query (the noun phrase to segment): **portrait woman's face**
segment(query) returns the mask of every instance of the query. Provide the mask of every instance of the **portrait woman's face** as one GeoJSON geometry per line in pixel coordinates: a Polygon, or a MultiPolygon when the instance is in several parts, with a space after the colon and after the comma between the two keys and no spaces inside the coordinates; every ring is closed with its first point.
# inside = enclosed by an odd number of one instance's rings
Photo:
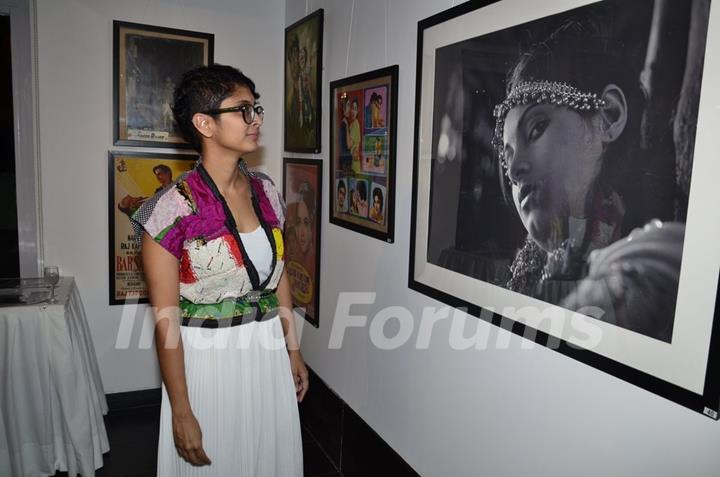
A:
{"type": "Polygon", "coordinates": [[[338,204],[337,202],[338,209],[343,209],[345,205],[346,193],[346,188],[342,186],[338,188],[337,198],[338,204]]]}
{"type": "Polygon", "coordinates": [[[301,200],[297,204],[297,213],[295,231],[300,251],[303,254],[308,254],[312,240],[312,231],[310,213],[305,202],[301,200]]]}
{"type": "Polygon", "coordinates": [[[372,206],[374,214],[380,214],[381,212],[382,204],[381,206],[380,196],[374,193],[373,198],[373,206],[372,206]]]}
{"type": "Polygon", "coordinates": [[[602,119],[598,113],[587,119],[568,107],[545,104],[528,104],[515,106],[506,116],[503,135],[505,159],[508,166],[507,173],[511,183],[514,203],[522,222],[530,235],[542,248],[549,251],[558,247],[568,234],[568,217],[581,219],[587,218],[588,206],[592,199],[595,184],[601,169],[603,148],[601,129],[602,119]]]}

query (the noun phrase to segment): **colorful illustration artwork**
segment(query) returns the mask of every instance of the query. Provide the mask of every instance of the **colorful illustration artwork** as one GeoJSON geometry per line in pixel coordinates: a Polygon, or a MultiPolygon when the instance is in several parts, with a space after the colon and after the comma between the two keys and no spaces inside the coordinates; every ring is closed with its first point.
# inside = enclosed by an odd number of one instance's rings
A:
{"type": "Polygon", "coordinates": [[[110,242],[109,246],[110,256],[110,304],[121,304],[128,300],[147,302],[148,296],[143,274],[140,250],[129,218],[144,202],[165,188],[170,187],[179,176],[191,169],[197,159],[195,155],[161,154],[113,151],[109,153],[109,216],[110,242]]]}
{"type": "Polygon", "coordinates": [[[320,9],[287,28],[285,32],[285,98],[284,113],[285,151],[320,153],[322,48],[323,32],[323,10],[320,9]]]}
{"type": "Polygon", "coordinates": [[[386,68],[331,82],[331,153],[330,222],[389,242],[393,242],[394,226],[394,194],[397,76],[397,65],[386,68]],[[373,192],[379,204],[373,209],[373,192]]]}
{"type": "Polygon", "coordinates": [[[322,161],[318,160],[286,159],[284,161],[284,195],[287,207],[287,214],[284,234],[286,245],[286,273],[288,274],[293,302],[293,306],[301,308],[306,319],[315,326],[318,326],[320,254],[320,230],[322,161]]]}

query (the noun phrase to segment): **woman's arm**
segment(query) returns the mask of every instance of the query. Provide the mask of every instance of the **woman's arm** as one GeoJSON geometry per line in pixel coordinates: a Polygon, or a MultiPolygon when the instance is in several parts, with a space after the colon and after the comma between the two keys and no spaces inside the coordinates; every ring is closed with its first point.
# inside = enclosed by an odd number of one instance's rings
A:
{"type": "Polygon", "coordinates": [[[287,346],[290,358],[292,375],[296,387],[297,401],[302,401],[308,389],[309,383],[309,374],[300,351],[294,316],[292,309],[292,301],[289,283],[284,270],[278,286],[277,293],[280,305],[279,312],[287,346]]]}
{"type": "Polygon", "coordinates": [[[177,259],[145,233],[142,240],[142,255],[145,278],[149,291],[149,295],[155,316],[155,342],[162,378],[166,388],[172,409],[173,433],[176,447],[180,455],[187,461],[196,466],[207,465],[211,463],[202,446],[202,431],[190,407],[184,365],[184,352],[180,332],[179,293],[179,264],[177,259]]]}

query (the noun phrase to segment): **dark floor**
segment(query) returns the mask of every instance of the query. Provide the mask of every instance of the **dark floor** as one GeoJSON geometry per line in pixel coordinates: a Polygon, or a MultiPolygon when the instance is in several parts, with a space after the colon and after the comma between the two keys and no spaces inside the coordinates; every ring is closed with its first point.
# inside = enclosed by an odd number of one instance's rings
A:
{"type": "MultiPolygon", "coordinates": [[[[96,471],[96,477],[142,477],[155,476],[157,457],[157,449],[160,407],[156,406],[113,412],[104,417],[110,443],[110,452],[104,454],[104,466],[96,471]]],[[[302,432],[304,459],[304,477],[343,477],[338,471],[303,424],[302,432]]],[[[64,477],[69,475],[65,472],[57,472],[54,477],[64,477]]]]}

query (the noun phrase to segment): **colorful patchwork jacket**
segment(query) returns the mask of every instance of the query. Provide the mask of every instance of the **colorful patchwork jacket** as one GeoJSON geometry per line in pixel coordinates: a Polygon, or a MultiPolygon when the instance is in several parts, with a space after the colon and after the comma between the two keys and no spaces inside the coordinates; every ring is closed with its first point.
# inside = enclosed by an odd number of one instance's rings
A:
{"type": "Polygon", "coordinates": [[[191,317],[222,318],[233,310],[213,310],[211,305],[244,297],[251,291],[271,291],[277,288],[284,266],[284,249],[282,233],[285,217],[285,204],[269,176],[255,172],[250,174],[253,206],[271,245],[273,253],[272,272],[262,284],[253,263],[249,260],[228,205],[200,160],[195,167],[181,176],[170,186],[147,201],[133,214],[132,219],[138,239],[145,232],[180,261],[180,305],[185,317],[190,310],[191,317]],[[208,310],[203,312],[197,308],[206,305],[208,310]]]}

